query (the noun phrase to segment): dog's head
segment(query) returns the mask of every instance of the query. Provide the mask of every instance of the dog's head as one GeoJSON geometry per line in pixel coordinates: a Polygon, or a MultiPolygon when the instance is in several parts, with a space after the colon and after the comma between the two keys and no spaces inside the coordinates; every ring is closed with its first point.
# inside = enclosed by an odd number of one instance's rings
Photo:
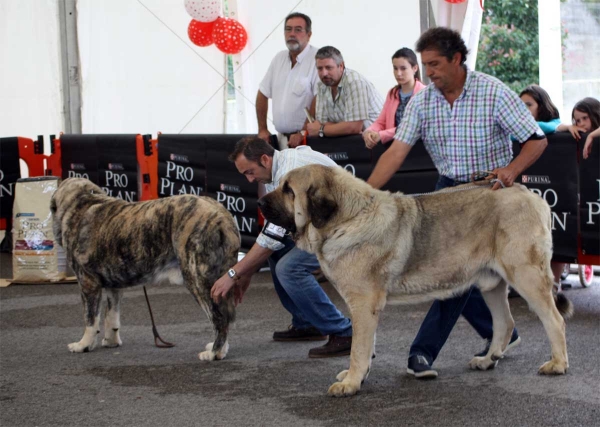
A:
{"type": "Polygon", "coordinates": [[[61,183],[53,195],[50,202],[50,208],[53,218],[53,233],[58,244],[64,247],[63,242],[63,223],[67,226],[80,216],[87,206],[98,197],[106,197],[102,189],[88,180],[83,178],[68,178],[61,183]],[[79,213],[74,211],[80,211],[79,213]]]}
{"type": "Polygon", "coordinates": [[[317,229],[323,229],[338,211],[338,202],[336,201],[335,172],[332,168],[319,165],[309,165],[291,171],[285,175],[277,189],[263,197],[259,201],[259,206],[263,214],[268,221],[280,226],[291,232],[295,240],[302,236],[310,224],[317,229]]]}

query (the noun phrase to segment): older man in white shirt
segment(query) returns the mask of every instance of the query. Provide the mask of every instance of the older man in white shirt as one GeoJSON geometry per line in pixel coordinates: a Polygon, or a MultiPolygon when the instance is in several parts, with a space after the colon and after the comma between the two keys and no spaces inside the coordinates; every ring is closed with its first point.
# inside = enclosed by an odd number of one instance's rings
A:
{"type": "Polygon", "coordinates": [[[311,27],[311,20],[308,16],[301,13],[292,13],[285,18],[284,32],[287,50],[279,52],[272,61],[266,74],[259,86],[256,102],[256,108],[259,138],[268,142],[270,135],[267,125],[268,99],[272,99],[273,113],[273,121],[278,134],[279,148],[283,149],[289,146],[294,147],[300,144],[303,138],[302,131],[306,117],[304,112],[304,108],[309,108],[316,92],[316,87],[319,80],[315,64],[315,55],[318,49],[308,44],[312,34],[311,27]]]}

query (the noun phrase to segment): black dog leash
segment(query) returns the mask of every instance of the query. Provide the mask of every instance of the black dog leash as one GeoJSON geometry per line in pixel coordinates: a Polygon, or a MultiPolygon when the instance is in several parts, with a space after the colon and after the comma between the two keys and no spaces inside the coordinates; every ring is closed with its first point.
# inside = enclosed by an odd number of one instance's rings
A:
{"type": "Polygon", "coordinates": [[[148,307],[152,324],[152,330],[154,337],[156,347],[161,348],[170,348],[176,346],[173,343],[167,342],[162,339],[158,333],[154,320],[152,311],[147,293],[145,285],[143,288],[148,307]]]}

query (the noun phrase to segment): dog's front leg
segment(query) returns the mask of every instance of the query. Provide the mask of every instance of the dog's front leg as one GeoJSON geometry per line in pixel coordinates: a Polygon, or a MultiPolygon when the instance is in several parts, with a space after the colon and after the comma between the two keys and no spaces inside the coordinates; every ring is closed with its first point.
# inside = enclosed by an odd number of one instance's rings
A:
{"type": "Polygon", "coordinates": [[[92,351],[95,347],[96,343],[96,339],[99,333],[100,310],[100,306],[102,294],[102,290],[101,286],[91,279],[84,277],[79,277],[79,281],[81,288],[81,296],[84,308],[85,333],[79,342],[72,343],[68,345],[69,351],[77,353],[92,351]]]}
{"type": "Polygon", "coordinates": [[[371,294],[346,294],[344,298],[350,310],[353,327],[353,335],[349,370],[340,372],[337,377],[338,381],[330,386],[328,394],[335,397],[341,397],[354,395],[359,391],[362,383],[366,378],[369,372],[374,348],[374,341],[380,313],[385,305],[386,293],[377,291],[371,294]]]}

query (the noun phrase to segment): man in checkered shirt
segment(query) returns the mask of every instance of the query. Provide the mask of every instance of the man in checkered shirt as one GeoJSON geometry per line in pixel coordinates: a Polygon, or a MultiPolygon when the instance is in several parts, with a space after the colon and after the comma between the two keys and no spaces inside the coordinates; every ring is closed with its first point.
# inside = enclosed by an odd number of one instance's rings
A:
{"type": "Polygon", "coordinates": [[[331,46],[325,46],[317,51],[315,58],[317,70],[320,80],[317,85],[317,93],[311,106],[311,112],[316,118],[315,122],[306,124],[306,130],[310,136],[328,137],[360,134],[376,120],[383,108],[383,99],[372,83],[357,72],[345,67],[343,58],[339,50],[331,46]]]}
{"type": "MultiPolygon", "coordinates": [[[[413,96],[398,127],[391,147],[383,154],[368,181],[375,188],[381,188],[400,167],[414,144],[421,138],[440,175],[435,190],[468,182],[472,173],[479,171],[493,171],[505,186],[512,186],[516,178],[539,158],[547,144],[547,140],[533,117],[519,97],[500,81],[486,74],[470,71],[465,65],[467,49],[459,33],[447,28],[437,27],[423,33],[417,42],[416,49],[421,55],[422,63],[433,84],[413,96]],[[520,153],[514,160],[510,135],[514,136],[522,145],[520,153]]],[[[472,286],[464,295],[433,303],[410,349],[407,372],[418,378],[437,378],[437,373],[431,366],[461,314],[489,344],[493,335],[492,316],[479,290],[472,286]]],[[[521,342],[516,328],[505,351],[521,342]]],[[[495,183],[493,190],[501,189],[501,183],[495,183]]]]}

